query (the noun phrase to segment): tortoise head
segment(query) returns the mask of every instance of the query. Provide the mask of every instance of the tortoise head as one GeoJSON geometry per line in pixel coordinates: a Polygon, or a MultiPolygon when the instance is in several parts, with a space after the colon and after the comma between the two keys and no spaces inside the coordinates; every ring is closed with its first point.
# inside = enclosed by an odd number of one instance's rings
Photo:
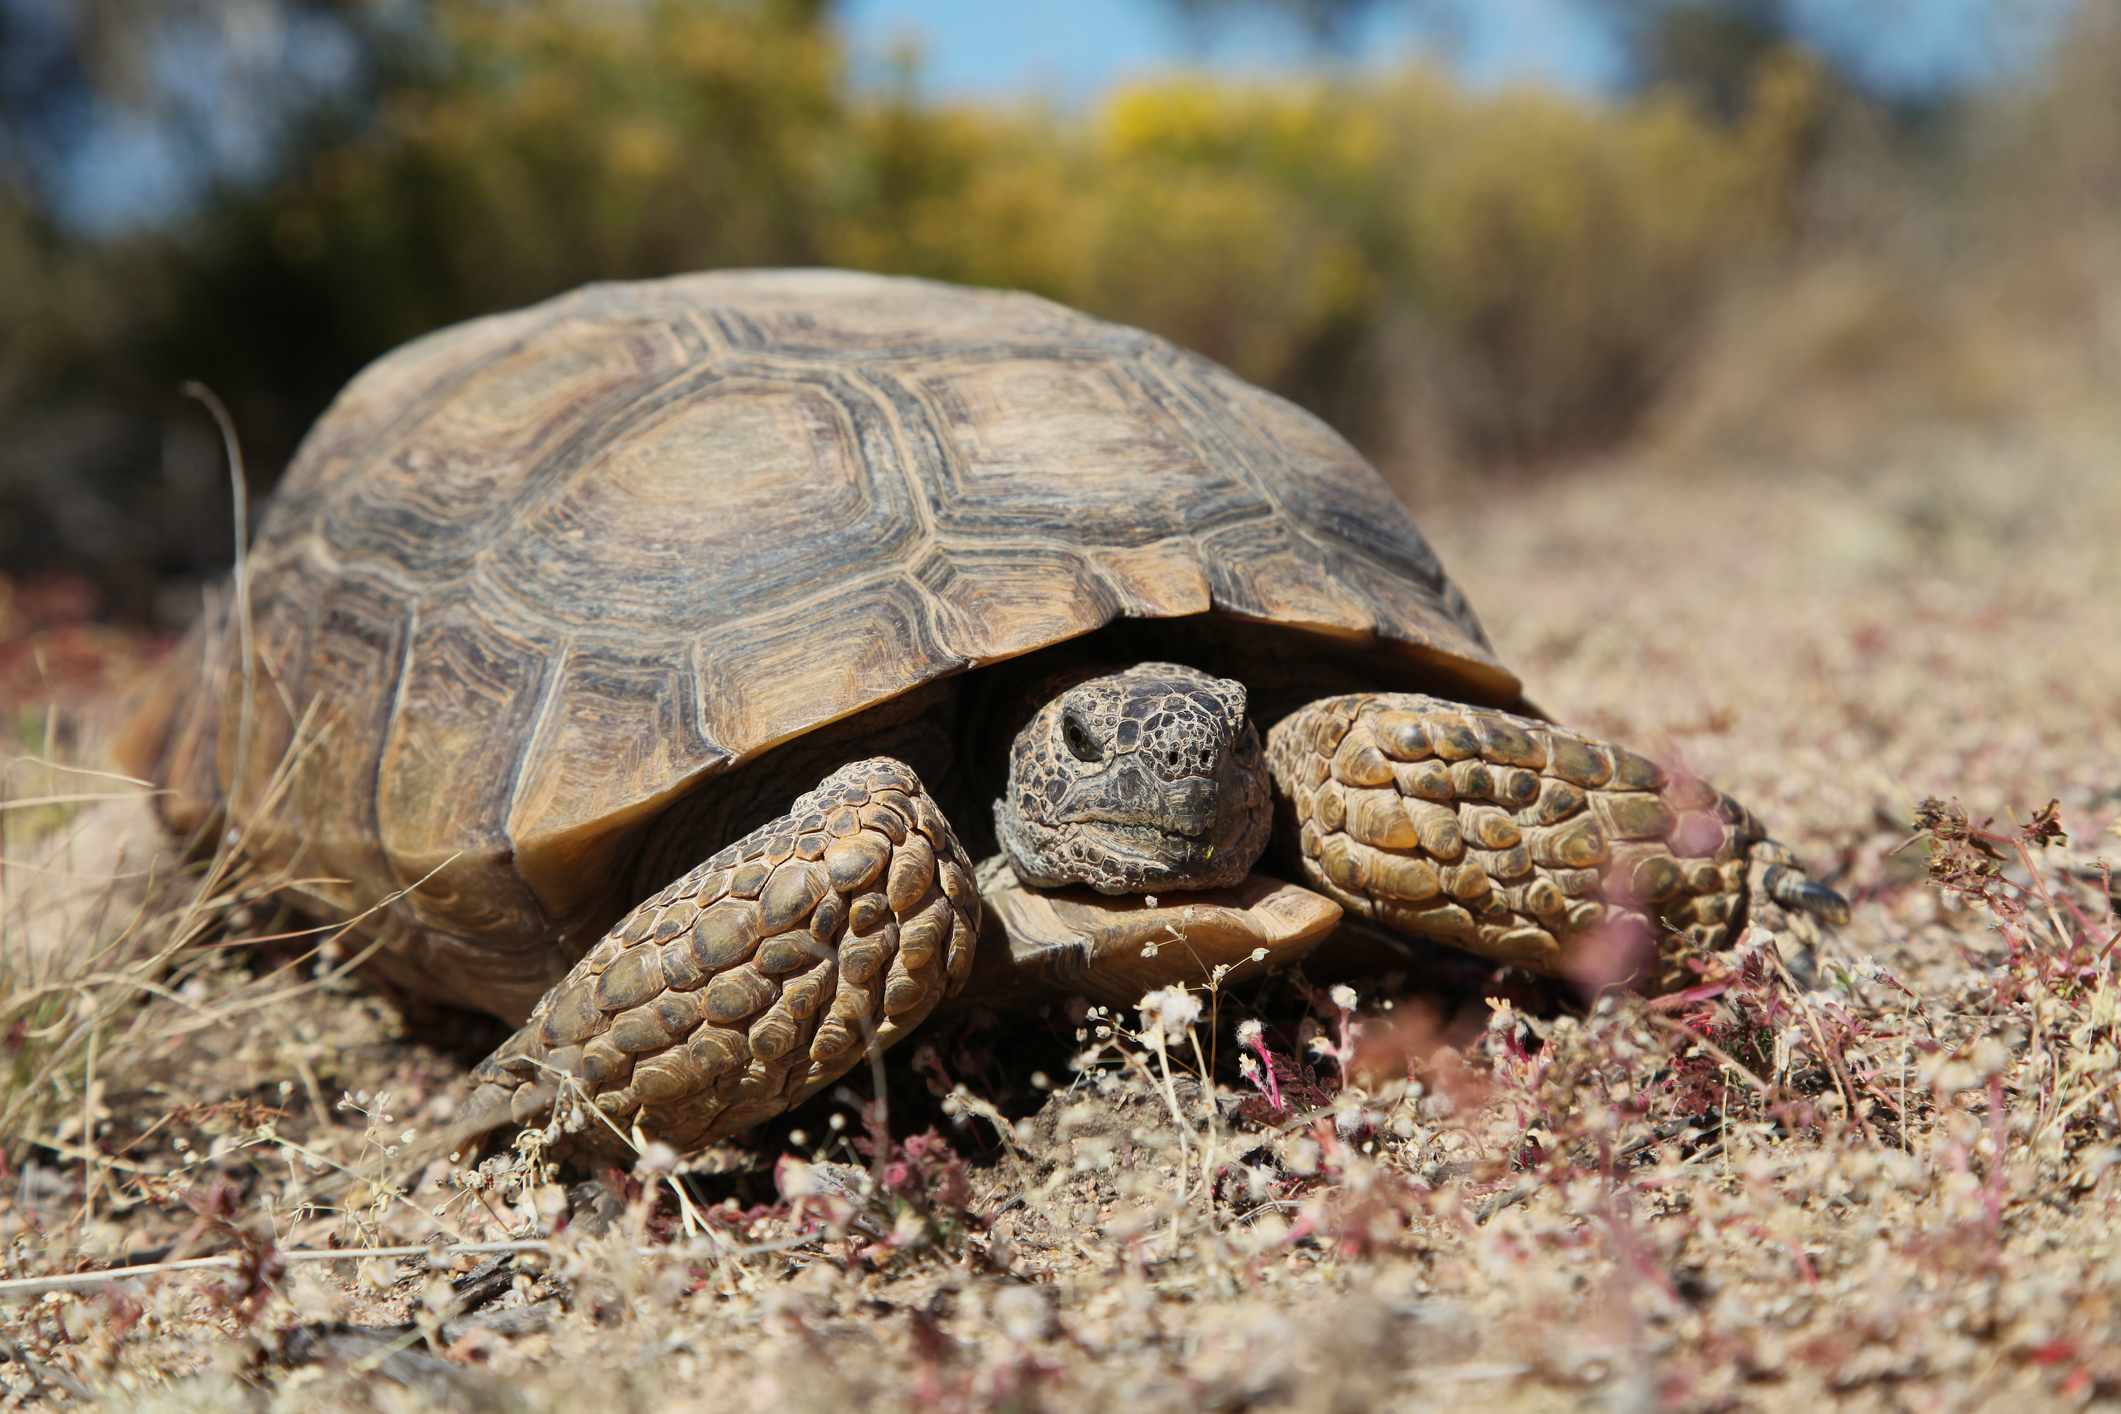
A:
{"type": "Polygon", "coordinates": [[[1244,685],[1168,663],[1148,663],[1076,684],[1047,701],[1013,740],[1007,786],[995,806],[997,835],[1016,873],[1024,883],[1047,887],[1079,883],[1109,894],[1229,887],[1243,879],[1265,847],[1272,822],[1262,747],[1247,714],[1244,685]]]}

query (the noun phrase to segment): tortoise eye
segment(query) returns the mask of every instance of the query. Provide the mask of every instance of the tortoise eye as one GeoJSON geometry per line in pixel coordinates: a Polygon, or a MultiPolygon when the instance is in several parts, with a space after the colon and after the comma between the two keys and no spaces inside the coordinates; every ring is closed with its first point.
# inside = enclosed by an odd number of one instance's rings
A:
{"type": "Polygon", "coordinates": [[[1070,751],[1077,759],[1087,762],[1101,761],[1101,754],[1096,743],[1078,718],[1071,714],[1064,718],[1063,735],[1065,743],[1070,751]]]}

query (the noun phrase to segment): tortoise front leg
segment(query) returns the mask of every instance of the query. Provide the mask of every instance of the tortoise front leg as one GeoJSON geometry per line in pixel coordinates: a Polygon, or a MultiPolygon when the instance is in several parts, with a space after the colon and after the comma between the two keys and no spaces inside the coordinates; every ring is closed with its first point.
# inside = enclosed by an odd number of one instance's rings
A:
{"type": "Polygon", "coordinates": [[[777,1114],[848,1072],[874,1043],[888,1048],[969,975],[981,919],[971,867],[952,829],[911,768],[887,757],[844,766],[796,801],[790,812],[723,850],[632,911],[541,1000],[524,1027],[471,1073],[478,1090],[448,1138],[455,1147],[506,1123],[538,1123],[560,1105],[563,1127],[582,1149],[623,1152],[633,1131],[691,1150],[777,1114]]]}
{"type": "Polygon", "coordinates": [[[1418,695],[1379,693],[1321,699],[1272,727],[1267,752],[1283,837],[1294,836],[1306,878],[1357,916],[1547,974],[1613,982],[1582,946],[1594,936],[1636,954],[1638,986],[1664,991],[1697,980],[1684,960],[1725,947],[1746,923],[1750,865],[1767,862],[1764,885],[1777,902],[1844,922],[1847,904],[1808,878],[1742,805],[1695,778],[1666,770],[1636,754],[1538,721],[1418,695]]]}

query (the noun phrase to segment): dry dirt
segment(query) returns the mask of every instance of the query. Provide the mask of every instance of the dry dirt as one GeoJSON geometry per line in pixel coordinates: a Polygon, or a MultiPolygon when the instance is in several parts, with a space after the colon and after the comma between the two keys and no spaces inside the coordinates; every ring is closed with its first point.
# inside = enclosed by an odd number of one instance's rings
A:
{"type": "MultiPolygon", "coordinates": [[[[1819,940],[1758,930],[1723,983],[1655,1005],[1613,998],[1586,1012],[1523,980],[1360,982],[1354,1018],[1322,987],[1219,997],[1199,1020],[1051,1016],[1007,1031],[961,1026],[890,1062],[889,1115],[877,1116],[866,1076],[758,1138],[693,1160],[688,1214],[674,1205],[663,1152],[493,1270],[483,1253],[363,1257],[360,1248],[539,1238],[570,1205],[540,1174],[395,1197],[406,1135],[437,1124],[492,1031],[399,1020],[288,937],[249,948],[166,948],[185,926],[146,882],[138,800],[23,807],[11,816],[0,1015],[11,1064],[0,1219],[10,1279],[221,1252],[237,1265],[167,1274],[115,1271],[84,1289],[0,1296],[0,1407],[99,1399],[121,1408],[852,1409],[2007,1408],[2121,1403],[2112,904],[2095,862],[2121,809],[2121,485],[2114,428],[1905,437],[1860,462],[1704,469],[1644,457],[1419,511],[1433,539],[1548,712],[1682,763],[1739,796],[1856,905],[1851,924],[1819,940]],[[1237,1069],[1243,1018],[1276,1057],[1279,1107],[1237,1069]],[[1933,812],[1952,845],[1907,844],[1930,796],[1963,801],[1970,827],[1933,812]],[[880,1118],[884,1153],[851,1142],[880,1118]],[[2067,844],[2035,819],[2052,798],[2067,844]]],[[[239,878],[209,882],[200,939],[287,929],[239,878]]],[[[28,765],[9,778],[9,795],[125,793],[28,765]]]]}

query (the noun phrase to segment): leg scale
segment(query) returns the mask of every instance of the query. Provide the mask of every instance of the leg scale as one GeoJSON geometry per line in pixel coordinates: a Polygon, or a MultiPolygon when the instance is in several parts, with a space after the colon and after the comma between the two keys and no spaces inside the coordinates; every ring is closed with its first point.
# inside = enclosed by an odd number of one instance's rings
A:
{"type": "Polygon", "coordinates": [[[521,1030],[472,1072],[477,1091],[451,1138],[458,1144],[504,1123],[531,1124],[558,1113],[575,1149],[624,1153],[633,1129],[683,1150],[697,1148],[775,1115],[842,1076],[866,1055],[869,1038],[889,1047],[968,977],[980,926],[980,903],[969,862],[952,829],[911,768],[888,757],[844,766],[795,802],[790,812],[723,850],[633,910],[545,996],[521,1030]]]}
{"type": "MultiPolygon", "coordinates": [[[[1359,694],[1316,701],[1279,722],[1268,735],[1268,764],[1276,786],[1279,838],[1294,841],[1305,879],[1357,916],[1539,972],[1599,983],[1629,980],[1653,992],[1687,986],[1701,974],[1687,962],[1726,947],[1744,928],[1748,910],[1748,868],[1755,854],[1784,858],[1746,808],[1699,780],[1544,722],[1414,694],[1359,694]]],[[[1829,891],[1807,880],[1777,890],[1831,919],[1847,907],[1829,891]]]]}

